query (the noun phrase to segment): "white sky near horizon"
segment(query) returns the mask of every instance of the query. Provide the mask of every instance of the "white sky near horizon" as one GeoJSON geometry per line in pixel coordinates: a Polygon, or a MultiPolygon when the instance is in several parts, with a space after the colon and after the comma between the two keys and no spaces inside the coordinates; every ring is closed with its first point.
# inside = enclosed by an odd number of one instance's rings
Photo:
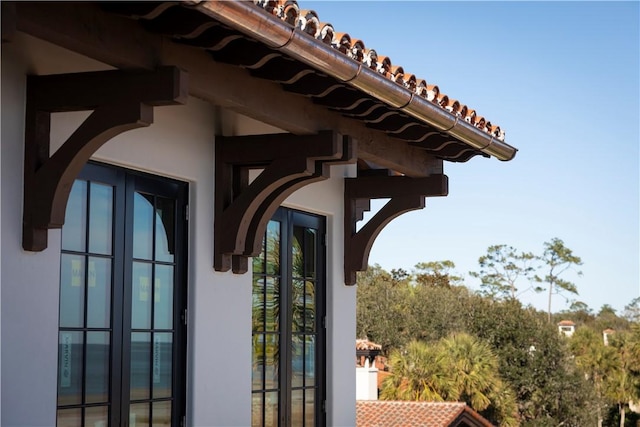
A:
{"type": "MultiPolygon", "coordinates": [[[[547,2],[313,1],[299,0],[300,9],[314,9],[322,22],[330,22],[337,32],[347,32],[414,75],[440,87],[441,92],[476,110],[481,115],[506,130],[506,142],[518,148],[516,159],[506,162],[476,156],[464,164],[444,163],[449,180],[449,197],[427,199],[426,209],[405,214],[390,223],[375,241],[369,261],[388,270],[400,268],[411,271],[418,262],[452,260],[468,286],[477,289],[478,281],[469,276],[469,271],[478,270],[477,260],[491,244],[506,244],[523,251],[542,253],[543,243],[557,236],[583,260],[582,278],[569,271],[564,277],[575,282],[580,294],[574,298],[587,304],[595,313],[606,303],[621,313],[625,305],[640,295],[639,161],[640,131],[640,2],[547,2]]],[[[520,301],[546,311],[546,294],[523,293],[520,301]]],[[[553,311],[565,310],[569,305],[563,297],[554,295],[553,311]]]]}

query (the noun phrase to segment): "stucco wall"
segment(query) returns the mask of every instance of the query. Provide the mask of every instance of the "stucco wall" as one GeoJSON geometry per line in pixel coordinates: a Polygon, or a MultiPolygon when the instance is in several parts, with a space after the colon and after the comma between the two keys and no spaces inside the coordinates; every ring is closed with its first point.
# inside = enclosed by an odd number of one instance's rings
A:
{"type": "MultiPolygon", "coordinates": [[[[190,183],[189,264],[188,424],[196,426],[250,426],[251,382],[251,276],[215,272],[212,267],[213,251],[214,146],[216,133],[222,133],[214,124],[222,122],[214,106],[190,97],[187,106],[155,107],[153,126],[128,132],[113,139],[96,153],[94,159],[185,181],[190,183]]],[[[55,425],[60,231],[49,231],[49,248],[41,253],[28,253],[21,250],[24,83],[25,71],[66,72],[105,68],[96,63],[26,37],[28,47],[18,42],[2,45],[2,192],[1,196],[2,239],[1,302],[2,352],[2,426],[50,426],[55,425]]],[[[343,177],[355,173],[352,166],[333,167],[332,179],[303,188],[287,200],[285,205],[327,216],[328,238],[328,359],[328,426],[349,426],[355,423],[355,371],[352,358],[355,333],[355,288],[343,284],[342,219],[343,177]]],[[[86,114],[54,114],[52,129],[53,150],[86,114]]],[[[233,126],[225,129],[225,133],[243,134],[263,132],[272,128],[235,116],[233,126]]]]}

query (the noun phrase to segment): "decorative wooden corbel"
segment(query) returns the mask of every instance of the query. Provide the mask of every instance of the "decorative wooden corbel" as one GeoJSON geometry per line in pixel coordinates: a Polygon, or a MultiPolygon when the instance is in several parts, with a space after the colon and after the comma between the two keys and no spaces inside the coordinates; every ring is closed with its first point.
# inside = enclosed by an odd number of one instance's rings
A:
{"type": "Polygon", "coordinates": [[[90,157],[105,143],[115,136],[129,130],[150,125],[153,121],[153,106],[181,104],[187,100],[187,74],[174,67],[165,67],[152,72],[107,71],[39,76],[28,76],[25,127],[24,209],[23,220],[23,249],[31,251],[46,250],[48,229],[62,227],[65,217],[66,206],[73,182],[90,157]],[[52,113],[93,110],[91,114],[73,133],[54,154],[50,157],[50,125],[52,113]]]}
{"type": "Polygon", "coordinates": [[[345,179],[345,189],[344,200],[345,206],[344,229],[344,259],[345,281],[347,285],[355,285],[357,271],[363,271],[367,268],[370,251],[374,241],[378,235],[387,224],[400,215],[411,210],[422,209],[425,205],[425,197],[444,196],[448,195],[448,179],[446,175],[433,175],[421,178],[414,178],[403,176],[373,175],[345,179]],[[384,206],[357,232],[356,223],[363,218],[364,212],[370,210],[370,199],[389,198],[389,202],[384,206]]]}
{"type": "Polygon", "coordinates": [[[216,164],[215,177],[216,183],[214,237],[214,269],[218,271],[232,271],[238,275],[248,271],[248,258],[260,254],[262,240],[268,223],[280,204],[296,190],[308,184],[329,178],[329,165],[355,162],[355,146],[349,137],[329,131],[323,131],[316,135],[298,136],[291,134],[277,134],[225,137],[216,137],[216,164]],[[249,183],[249,174],[252,169],[264,169],[253,181],[249,183]]]}

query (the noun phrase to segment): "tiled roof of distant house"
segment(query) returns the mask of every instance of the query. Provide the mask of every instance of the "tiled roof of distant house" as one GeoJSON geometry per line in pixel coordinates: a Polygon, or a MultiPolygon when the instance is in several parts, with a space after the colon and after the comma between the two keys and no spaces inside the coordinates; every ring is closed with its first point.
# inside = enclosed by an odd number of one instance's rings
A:
{"type": "Polygon", "coordinates": [[[404,401],[358,401],[356,405],[356,427],[448,427],[459,426],[482,427],[493,427],[491,423],[463,402],[426,402],[404,401]]]}
{"type": "Polygon", "coordinates": [[[575,323],[573,321],[569,320],[563,320],[558,323],[558,326],[575,326],[575,323]]]}

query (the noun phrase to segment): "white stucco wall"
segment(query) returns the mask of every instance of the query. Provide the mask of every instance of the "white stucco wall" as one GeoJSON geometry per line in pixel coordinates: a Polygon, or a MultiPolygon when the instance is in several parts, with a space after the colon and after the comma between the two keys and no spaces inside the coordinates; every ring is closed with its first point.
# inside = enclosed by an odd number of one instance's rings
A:
{"type": "MultiPolygon", "coordinates": [[[[213,251],[214,144],[215,140],[216,109],[202,101],[190,97],[187,105],[154,108],[154,125],[120,135],[101,148],[94,159],[186,181],[190,184],[188,373],[187,424],[195,426],[249,426],[251,418],[251,274],[216,273],[212,267],[213,251]]],[[[2,329],[1,346],[2,426],[55,426],[60,231],[49,231],[49,248],[42,253],[28,253],[21,250],[23,144],[25,72],[67,72],[106,68],[96,63],[26,37],[27,42],[4,43],[2,51],[2,153],[1,214],[2,252],[0,325],[2,329]]],[[[326,215],[328,236],[327,345],[328,426],[353,426],[355,422],[355,368],[353,362],[355,327],[355,287],[345,287],[343,277],[343,243],[342,217],[343,177],[355,174],[354,166],[332,167],[332,179],[306,187],[287,199],[286,206],[326,215]]],[[[84,114],[54,114],[52,129],[52,150],[70,133],[84,114]]],[[[226,130],[227,134],[261,133],[274,128],[236,117],[234,125],[226,130]]]]}

